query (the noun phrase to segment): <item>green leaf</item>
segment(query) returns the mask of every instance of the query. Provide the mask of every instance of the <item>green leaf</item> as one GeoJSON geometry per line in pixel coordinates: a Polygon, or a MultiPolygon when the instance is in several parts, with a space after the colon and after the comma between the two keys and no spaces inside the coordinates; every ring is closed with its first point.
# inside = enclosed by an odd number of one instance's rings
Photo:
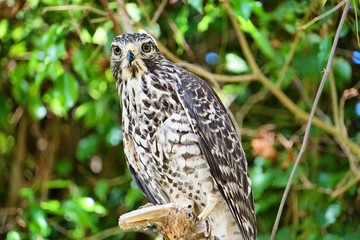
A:
{"type": "Polygon", "coordinates": [[[238,19],[241,27],[243,31],[248,32],[257,44],[257,45],[263,54],[272,60],[275,56],[275,54],[268,38],[265,30],[259,31],[251,21],[250,19],[245,19],[244,17],[238,16],[238,19]]]}
{"type": "Polygon", "coordinates": [[[76,152],[76,157],[81,161],[83,161],[89,159],[95,152],[98,146],[98,139],[95,135],[91,135],[87,137],[80,140],[77,147],[76,152]]]}
{"type": "Polygon", "coordinates": [[[136,187],[132,188],[130,188],[127,192],[127,194],[124,200],[125,200],[125,204],[131,209],[133,209],[138,202],[139,200],[143,198],[143,195],[141,191],[136,187]]]}
{"type": "Polygon", "coordinates": [[[319,43],[319,51],[318,55],[319,61],[319,65],[323,68],[325,68],[325,66],[328,60],[331,48],[332,42],[330,37],[328,37],[324,39],[319,43]]]}
{"type": "Polygon", "coordinates": [[[6,236],[6,240],[20,240],[22,239],[19,232],[12,230],[13,231],[9,231],[6,236]]]}
{"type": "Polygon", "coordinates": [[[40,207],[44,210],[50,212],[54,214],[63,215],[64,213],[64,212],[61,206],[61,202],[58,200],[47,200],[49,201],[44,201],[40,203],[40,207]]]}
{"type": "Polygon", "coordinates": [[[352,68],[349,62],[347,61],[343,58],[335,58],[333,63],[333,67],[335,75],[341,81],[349,82],[351,80],[352,74],[352,68]]]}
{"type": "Polygon", "coordinates": [[[253,187],[254,199],[260,199],[265,191],[271,184],[273,176],[268,172],[263,172],[262,168],[261,167],[257,167],[253,169],[252,172],[251,176],[253,176],[252,181],[253,187]]]}
{"type": "Polygon", "coordinates": [[[60,159],[59,161],[58,159],[56,166],[56,170],[57,174],[61,177],[68,177],[71,173],[73,169],[73,165],[71,160],[67,159],[60,159]]]}
{"type": "Polygon", "coordinates": [[[85,124],[88,127],[96,126],[103,118],[105,114],[106,108],[104,107],[104,103],[100,101],[88,101],[77,108],[75,112],[75,118],[77,119],[84,118],[85,124]]]}
{"type": "Polygon", "coordinates": [[[95,194],[101,201],[105,201],[107,199],[107,195],[109,191],[110,187],[108,182],[104,180],[99,180],[96,185],[94,190],[95,194]]]}
{"type": "Polygon", "coordinates": [[[78,98],[79,85],[75,78],[69,73],[65,72],[63,76],[56,81],[54,87],[50,90],[44,95],[44,101],[48,103],[52,112],[61,117],[66,116],[69,109],[74,106],[78,98]]]}
{"type": "Polygon", "coordinates": [[[75,70],[84,80],[88,80],[88,79],[87,70],[86,72],[87,67],[85,64],[86,60],[85,55],[84,57],[82,49],[78,48],[79,49],[76,49],[73,55],[72,64],[75,70]]]}
{"type": "Polygon", "coordinates": [[[92,38],[88,30],[84,28],[82,29],[81,30],[81,38],[84,42],[91,43],[92,39],[92,38]]]}
{"type": "Polygon", "coordinates": [[[21,57],[25,56],[26,52],[27,52],[26,43],[27,42],[20,42],[16,44],[12,45],[9,51],[9,56],[12,57],[21,57]]]}
{"type": "Polygon", "coordinates": [[[79,227],[88,227],[95,230],[95,226],[94,222],[96,218],[96,217],[93,216],[93,218],[90,216],[88,212],[84,210],[80,203],[75,199],[64,201],[63,208],[65,212],[65,217],[68,221],[76,223],[79,227]]]}
{"type": "Polygon", "coordinates": [[[19,42],[20,42],[21,38],[22,39],[24,35],[25,30],[24,32],[24,28],[23,26],[19,26],[13,29],[12,30],[10,34],[14,41],[19,42]]]}
{"type": "Polygon", "coordinates": [[[40,120],[44,118],[47,114],[47,110],[43,103],[40,99],[32,98],[31,98],[28,103],[28,110],[31,116],[36,120],[40,120]]]}
{"type": "Polygon", "coordinates": [[[208,30],[209,26],[213,19],[208,15],[206,15],[206,17],[205,15],[199,23],[198,22],[197,29],[201,32],[206,32],[204,31],[208,30]]]}
{"type": "Polygon", "coordinates": [[[236,0],[232,0],[231,2],[233,6],[233,9],[237,16],[240,16],[246,19],[249,19],[251,15],[254,5],[255,4],[253,0],[240,0],[242,1],[236,0]]]}
{"type": "Polygon", "coordinates": [[[225,67],[229,72],[237,74],[247,72],[249,71],[249,68],[247,64],[242,58],[237,55],[233,53],[227,53],[225,57],[226,64],[225,67]]]}
{"type": "Polygon", "coordinates": [[[141,19],[141,11],[137,4],[133,3],[126,3],[125,8],[126,6],[126,10],[129,15],[135,22],[139,22],[141,19]]]}
{"type": "Polygon", "coordinates": [[[327,209],[325,213],[325,226],[327,226],[336,222],[337,219],[341,212],[341,207],[340,203],[333,203],[335,204],[331,204],[327,209]]]}
{"type": "Polygon", "coordinates": [[[95,32],[92,39],[92,42],[99,45],[105,45],[105,44],[107,40],[107,32],[104,28],[100,27],[98,27],[95,32]]]}
{"type": "Polygon", "coordinates": [[[44,237],[48,236],[51,232],[51,230],[47,222],[47,221],[46,217],[44,213],[40,208],[36,208],[32,213],[32,218],[34,219],[30,222],[29,226],[30,230],[35,232],[39,235],[44,237]]]}
{"type": "Polygon", "coordinates": [[[7,34],[9,25],[9,21],[6,19],[2,19],[0,22],[0,39],[4,39],[4,38],[7,34]]]}
{"type": "Polygon", "coordinates": [[[20,195],[24,198],[28,200],[30,202],[36,201],[35,200],[34,193],[32,189],[30,188],[21,188],[20,191],[20,195]]]}
{"type": "Polygon", "coordinates": [[[82,198],[78,198],[74,201],[77,203],[86,211],[89,212],[94,212],[98,214],[104,214],[107,212],[105,208],[100,204],[94,201],[92,198],[88,197],[80,197],[82,198]]]}

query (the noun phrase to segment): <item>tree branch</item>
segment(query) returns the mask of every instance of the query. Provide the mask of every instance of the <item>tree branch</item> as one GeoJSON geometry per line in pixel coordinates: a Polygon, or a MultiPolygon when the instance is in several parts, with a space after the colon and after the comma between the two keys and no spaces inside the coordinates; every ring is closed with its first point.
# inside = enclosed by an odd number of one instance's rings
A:
{"type": "Polygon", "coordinates": [[[146,229],[152,226],[156,226],[156,231],[163,235],[167,240],[190,239],[204,239],[213,240],[214,238],[211,233],[210,225],[207,220],[199,221],[195,214],[191,209],[178,207],[173,203],[162,205],[146,205],[139,209],[122,215],[119,219],[119,227],[124,230],[135,229],[146,229]]]}
{"type": "Polygon", "coordinates": [[[350,0],[347,0],[341,19],[336,32],[330,53],[326,68],[325,70],[319,87],[312,107],[309,118],[301,148],[293,167],[286,187],[281,201],[275,221],[271,235],[270,240],[274,239],[276,234],[283,209],[286,200],[291,186],[293,181],[298,164],[299,164],[306,149],[310,131],[317,106],[322,92],[332,65],[333,58],[342,27],[345,21],[349,7],[350,0]]]}

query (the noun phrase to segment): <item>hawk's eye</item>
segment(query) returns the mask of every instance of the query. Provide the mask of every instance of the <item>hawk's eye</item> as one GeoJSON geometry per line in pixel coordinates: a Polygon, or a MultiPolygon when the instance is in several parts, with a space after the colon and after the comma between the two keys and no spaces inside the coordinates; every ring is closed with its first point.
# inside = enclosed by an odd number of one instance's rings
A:
{"type": "Polygon", "coordinates": [[[149,42],[142,44],[141,48],[143,52],[148,53],[151,51],[151,43],[149,42]]]}
{"type": "Polygon", "coordinates": [[[117,46],[113,48],[113,51],[115,55],[121,55],[121,51],[120,47],[117,46]]]}

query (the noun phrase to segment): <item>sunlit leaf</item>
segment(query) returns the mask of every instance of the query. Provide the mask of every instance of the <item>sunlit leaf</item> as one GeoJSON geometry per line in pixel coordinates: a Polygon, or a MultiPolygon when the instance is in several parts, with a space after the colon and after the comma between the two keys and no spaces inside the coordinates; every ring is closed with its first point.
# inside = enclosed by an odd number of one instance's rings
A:
{"type": "Polygon", "coordinates": [[[81,30],[81,38],[84,42],[91,43],[92,39],[92,38],[88,30],[84,28],[82,29],[81,30]]]}
{"type": "Polygon", "coordinates": [[[61,206],[61,202],[58,200],[47,200],[49,201],[44,201],[40,203],[40,207],[44,210],[51,212],[55,214],[63,214],[64,212],[61,206]]]}
{"type": "Polygon", "coordinates": [[[20,42],[16,44],[12,45],[9,51],[9,56],[12,57],[21,57],[25,55],[27,51],[26,44],[26,42],[20,42]]]}
{"type": "Polygon", "coordinates": [[[29,105],[28,110],[31,116],[36,120],[40,120],[44,118],[47,114],[47,110],[43,103],[40,99],[32,98],[31,99],[28,103],[29,103],[29,105]]]}
{"type": "Polygon", "coordinates": [[[73,107],[78,98],[79,85],[75,78],[69,73],[64,73],[64,75],[56,81],[54,87],[44,96],[44,100],[48,103],[52,111],[57,115],[62,117],[67,115],[68,110],[73,107]]]}
{"type": "Polygon", "coordinates": [[[325,225],[329,225],[335,223],[337,219],[341,212],[341,205],[338,203],[334,203],[329,206],[325,213],[325,221],[326,219],[325,225]]]}
{"type": "Polygon", "coordinates": [[[205,15],[199,23],[197,27],[197,28],[200,32],[204,32],[204,31],[208,30],[209,24],[211,23],[212,19],[210,16],[206,15],[206,17],[205,15]]]}
{"type": "Polygon", "coordinates": [[[13,231],[9,231],[6,236],[6,240],[20,240],[22,239],[19,232],[12,230],[13,231]]]}
{"type": "Polygon", "coordinates": [[[9,24],[8,20],[4,19],[3,18],[0,22],[0,39],[3,39],[6,35],[8,31],[9,24]]]}
{"type": "Polygon", "coordinates": [[[126,7],[127,12],[134,21],[137,22],[141,20],[141,11],[138,6],[137,4],[133,3],[126,3],[125,7],[126,7]]]}
{"type": "Polygon", "coordinates": [[[91,229],[95,229],[95,226],[89,214],[82,206],[78,201],[74,200],[68,200],[66,201],[65,201],[63,205],[62,205],[65,212],[65,219],[68,221],[75,223],[80,227],[88,227],[91,229]]]}
{"type": "Polygon", "coordinates": [[[105,29],[101,27],[98,27],[95,32],[92,38],[92,42],[99,45],[104,45],[106,43],[107,37],[107,33],[105,29]]]}
{"type": "Polygon", "coordinates": [[[237,74],[249,71],[248,65],[247,64],[242,58],[237,55],[233,53],[229,53],[225,55],[226,65],[225,67],[228,71],[233,73],[237,73],[237,74]]]}
{"type": "Polygon", "coordinates": [[[29,227],[31,230],[39,234],[40,236],[44,236],[44,237],[48,236],[51,232],[51,230],[49,226],[45,215],[44,212],[39,209],[34,209],[34,212],[33,210],[32,215],[33,221],[30,222],[29,227]]]}
{"type": "Polygon", "coordinates": [[[255,26],[250,19],[246,19],[240,16],[239,15],[238,19],[242,29],[246,32],[248,32],[257,44],[257,45],[264,55],[272,59],[275,57],[275,54],[268,38],[265,30],[258,30],[255,26]]]}
{"type": "Polygon", "coordinates": [[[92,198],[88,197],[83,197],[75,200],[79,205],[80,206],[86,211],[90,212],[94,212],[98,214],[104,214],[106,213],[106,209],[101,205],[93,200],[92,198]]]}

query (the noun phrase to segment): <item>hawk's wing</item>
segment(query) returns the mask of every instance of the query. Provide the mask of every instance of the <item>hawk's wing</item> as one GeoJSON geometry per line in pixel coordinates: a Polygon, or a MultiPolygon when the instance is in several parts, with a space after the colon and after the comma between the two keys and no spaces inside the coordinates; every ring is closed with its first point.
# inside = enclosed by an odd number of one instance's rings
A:
{"type": "Polygon", "coordinates": [[[146,180],[144,178],[140,176],[140,174],[136,172],[127,159],[126,163],[127,161],[128,168],[132,177],[136,184],[140,189],[142,193],[143,193],[150,203],[155,204],[153,205],[160,204],[166,204],[163,202],[159,202],[158,198],[156,196],[154,191],[150,191],[152,190],[148,187],[148,181],[144,181],[146,180]]]}
{"type": "Polygon", "coordinates": [[[199,136],[200,147],[205,156],[210,167],[211,173],[216,182],[223,197],[226,201],[237,222],[242,233],[246,239],[251,239],[256,238],[256,223],[254,206],[250,180],[245,155],[241,146],[240,139],[232,122],[224,106],[214,91],[205,81],[186,71],[182,70],[179,77],[177,92],[179,99],[191,122],[193,129],[199,136]]]}

